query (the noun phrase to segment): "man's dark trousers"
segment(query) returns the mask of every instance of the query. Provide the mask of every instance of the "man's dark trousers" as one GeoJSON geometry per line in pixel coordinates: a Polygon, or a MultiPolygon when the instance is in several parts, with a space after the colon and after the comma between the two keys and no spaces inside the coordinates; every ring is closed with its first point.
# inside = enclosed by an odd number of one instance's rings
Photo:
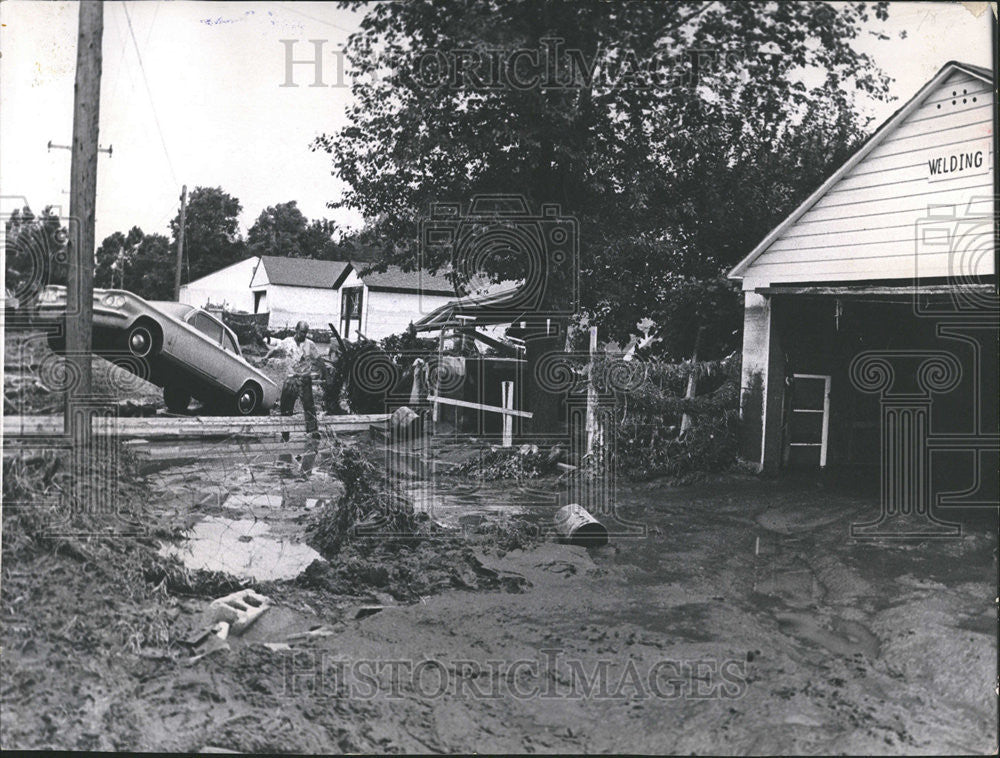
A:
{"type": "MultiPolygon", "coordinates": [[[[312,377],[308,374],[301,375],[291,375],[287,377],[283,385],[280,400],[280,412],[283,417],[292,415],[296,399],[300,398],[305,415],[305,429],[307,433],[315,433],[318,429],[315,404],[313,396],[312,377]]],[[[289,441],[289,432],[282,432],[283,441],[289,441]]]]}

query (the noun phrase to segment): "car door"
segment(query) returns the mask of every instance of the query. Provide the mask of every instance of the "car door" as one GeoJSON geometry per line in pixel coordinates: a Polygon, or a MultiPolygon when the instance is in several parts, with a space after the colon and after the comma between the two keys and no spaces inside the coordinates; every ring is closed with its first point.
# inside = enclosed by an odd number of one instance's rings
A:
{"type": "Polygon", "coordinates": [[[237,360],[224,349],[223,342],[226,332],[221,322],[198,308],[186,316],[185,322],[195,331],[178,340],[175,353],[192,371],[215,384],[231,391],[238,390],[243,378],[236,369],[237,360]]]}

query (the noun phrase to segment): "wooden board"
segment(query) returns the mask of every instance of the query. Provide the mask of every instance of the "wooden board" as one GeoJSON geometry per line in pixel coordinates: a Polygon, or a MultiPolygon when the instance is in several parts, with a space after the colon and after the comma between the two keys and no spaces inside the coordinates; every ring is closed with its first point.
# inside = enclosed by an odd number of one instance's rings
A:
{"type": "Polygon", "coordinates": [[[477,403],[446,397],[434,395],[429,395],[428,400],[432,402],[447,405],[455,406],[496,413],[504,415],[516,416],[531,419],[534,415],[530,412],[503,408],[501,407],[477,403]]]}
{"type": "MultiPolygon", "coordinates": [[[[115,434],[123,438],[166,439],[241,436],[252,437],[304,431],[304,420],[301,416],[284,417],[280,416],[260,417],[179,417],[157,416],[153,417],[125,417],[96,420],[93,431],[98,434],[115,434]]],[[[65,433],[63,416],[3,416],[3,436],[22,435],[61,435],[65,433]]],[[[331,432],[366,431],[370,425],[388,422],[389,414],[322,416],[318,421],[319,430],[331,432]]]]}

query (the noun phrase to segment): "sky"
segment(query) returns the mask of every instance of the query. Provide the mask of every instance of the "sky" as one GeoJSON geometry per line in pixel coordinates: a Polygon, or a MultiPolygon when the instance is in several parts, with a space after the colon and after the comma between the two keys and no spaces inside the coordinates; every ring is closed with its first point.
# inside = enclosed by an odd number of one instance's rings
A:
{"type": "MultiPolygon", "coordinates": [[[[320,2],[192,2],[180,1],[105,2],[100,130],[100,146],[113,148],[113,155],[99,154],[95,239],[139,225],[146,232],[168,233],[168,221],[177,213],[181,184],[219,186],[242,201],[241,227],[245,231],[265,207],[294,199],[308,218],[328,217],[345,226],[359,226],[363,220],[355,210],[326,208],[327,202],[339,199],[343,187],[331,174],[328,156],[309,150],[314,137],[343,127],[351,98],[337,53],[361,19],[359,14],[320,2]],[[312,87],[312,66],[296,67],[293,87],[284,87],[286,46],[281,40],[292,40],[295,59],[313,57],[312,39],[323,41],[325,87],[312,87]]],[[[0,213],[5,216],[26,202],[37,211],[50,203],[68,214],[70,151],[47,148],[48,143],[67,145],[71,143],[78,4],[9,0],[0,5],[0,213]]],[[[991,67],[990,11],[978,2],[979,17],[959,3],[891,2],[889,23],[871,22],[890,36],[886,41],[867,34],[856,43],[892,77],[892,102],[874,106],[875,125],[889,116],[950,59],[991,67]]]]}

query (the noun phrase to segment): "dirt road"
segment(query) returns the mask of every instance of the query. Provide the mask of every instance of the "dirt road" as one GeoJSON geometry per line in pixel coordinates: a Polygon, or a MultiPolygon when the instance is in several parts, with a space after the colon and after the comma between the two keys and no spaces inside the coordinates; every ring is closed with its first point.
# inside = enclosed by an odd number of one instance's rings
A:
{"type": "MultiPolygon", "coordinates": [[[[969,526],[959,540],[860,545],[847,539],[849,524],[875,515],[870,496],[819,488],[815,483],[732,478],[677,489],[657,484],[621,487],[621,516],[647,526],[648,536],[590,549],[548,543],[498,556],[478,541],[450,575],[438,566],[434,540],[381,556],[386,566],[357,565],[358,588],[324,584],[323,560],[296,576],[315,556],[305,542],[305,524],[343,485],[322,474],[301,478],[289,467],[192,462],[157,472],[150,504],[164,520],[193,526],[194,541],[167,543],[161,551],[180,551],[195,568],[216,569],[215,557],[276,602],[253,627],[222,650],[191,663],[181,640],[198,622],[211,597],[232,589],[222,584],[184,595],[163,586],[135,597],[106,584],[101,571],[61,554],[39,555],[26,565],[4,565],[2,746],[194,751],[206,746],[255,751],[770,753],[984,753],[996,751],[996,537],[993,525],[969,526]],[[120,631],[152,618],[162,632],[123,646],[120,631]]],[[[514,497],[510,483],[496,482],[476,495],[486,514],[514,497]]]]}

